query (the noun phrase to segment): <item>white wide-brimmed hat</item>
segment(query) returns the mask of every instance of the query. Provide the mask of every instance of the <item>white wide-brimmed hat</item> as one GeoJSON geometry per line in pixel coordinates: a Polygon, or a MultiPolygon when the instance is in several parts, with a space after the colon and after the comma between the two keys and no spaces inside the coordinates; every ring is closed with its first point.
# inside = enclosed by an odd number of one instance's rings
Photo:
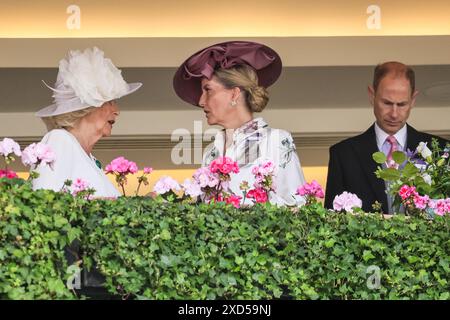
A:
{"type": "Polygon", "coordinates": [[[53,91],[54,103],[38,111],[35,116],[42,117],[49,117],[80,110],[90,107],[100,107],[106,102],[117,99],[132,93],[141,87],[143,83],[126,83],[123,78],[119,69],[115,67],[111,60],[104,57],[104,52],[96,47],[87,49],[82,52],[77,50],[69,51],[68,56],[60,61],[58,74],[54,89],[43,82],[49,88],[53,91]]]}

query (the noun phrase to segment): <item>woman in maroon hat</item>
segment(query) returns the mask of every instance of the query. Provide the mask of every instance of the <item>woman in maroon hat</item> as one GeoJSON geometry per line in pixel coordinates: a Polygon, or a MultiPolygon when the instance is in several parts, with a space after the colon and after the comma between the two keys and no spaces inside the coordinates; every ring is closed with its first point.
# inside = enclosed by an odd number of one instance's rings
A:
{"type": "Polygon", "coordinates": [[[230,187],[232,193],[243,196],[240,187],[241,182],[247,181],[251,187],[255,180],[251,169],[256,165],[271,161],[275,166],[274,191],[269,194],[269,202],[280,205],[299,205],[304,203],[304,199],[295,194],[297,188],[305,183],[304,177],[291,134],[285,130],[271,128],[261,117],[254,117],[254,113],[261,112],[266,106],[270,96],[266,89],[276,81],[281,73],[282,65],[279,55],[269,47],[258,43],[242,41],[232,41],[214,45],[197,52],[183,63],[174,76],[174,89],[178,96],[185,101],[203,109],[209,125],[218,125],[225,128],[216,135],[214,143],[207,148],[203,158],[203,166],[206,166],[215,159],[221,156],[226,156],[238,162],[241,172],[232,176],[230,187]]]}

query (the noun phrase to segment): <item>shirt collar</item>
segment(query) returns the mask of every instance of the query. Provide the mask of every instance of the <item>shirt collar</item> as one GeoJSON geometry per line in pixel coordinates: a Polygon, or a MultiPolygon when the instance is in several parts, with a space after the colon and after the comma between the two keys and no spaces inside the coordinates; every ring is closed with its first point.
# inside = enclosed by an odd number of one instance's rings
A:
{"type": "MultiPolygon", "coordinates": [[[[377,123],[375,121],[375,131],[378,148],[381,152],[383,144],[385,143],[386,139],[389,135],[388,133],[387,133],[379,127],[377,123]]],[[[406,146],[407,134],[407,128],[406,123],[394,136],[396,139],[399,145],[401,150],[404,150],[406,146]]]]}

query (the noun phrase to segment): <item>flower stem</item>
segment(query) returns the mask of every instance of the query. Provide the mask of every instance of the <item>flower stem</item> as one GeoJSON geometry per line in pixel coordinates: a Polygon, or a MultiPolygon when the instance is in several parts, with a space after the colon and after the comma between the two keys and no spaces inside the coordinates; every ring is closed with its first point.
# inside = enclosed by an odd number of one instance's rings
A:
{"type": "Polygon", "coordinates": [[[142,182],[143,181],[140,181],[137,188],[135,196],[138,196],[139,192],[142,182]]]}

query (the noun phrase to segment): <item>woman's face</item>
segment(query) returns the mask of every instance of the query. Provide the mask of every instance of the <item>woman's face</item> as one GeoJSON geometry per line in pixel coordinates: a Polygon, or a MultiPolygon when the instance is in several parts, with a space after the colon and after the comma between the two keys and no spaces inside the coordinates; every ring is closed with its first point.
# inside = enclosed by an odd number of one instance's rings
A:
{"type": "Polygon", "coordinates": [[[204,111],[209,125],[219,125],[223,126],[234,112],[235,108],[230,105],[231,100],[232,102],[233,93],[232,89],[226,89],[217,79],[215,75],[210,80],[203,78],[201,83],[202,89],[202,94],[199,101],[199,105],[204,111]]]}
{"type": "Polygon", "coordinates": [[[100,108],[98,108],[87,116],[91,117],[90,118],[90,122],[96,127],[96,131],[100,133],[102,137],[107,137],[111,135],[113,126],[115,122],[117,117],[120,113],[119,108],[115,100],[104,103],[100,108]]]}

